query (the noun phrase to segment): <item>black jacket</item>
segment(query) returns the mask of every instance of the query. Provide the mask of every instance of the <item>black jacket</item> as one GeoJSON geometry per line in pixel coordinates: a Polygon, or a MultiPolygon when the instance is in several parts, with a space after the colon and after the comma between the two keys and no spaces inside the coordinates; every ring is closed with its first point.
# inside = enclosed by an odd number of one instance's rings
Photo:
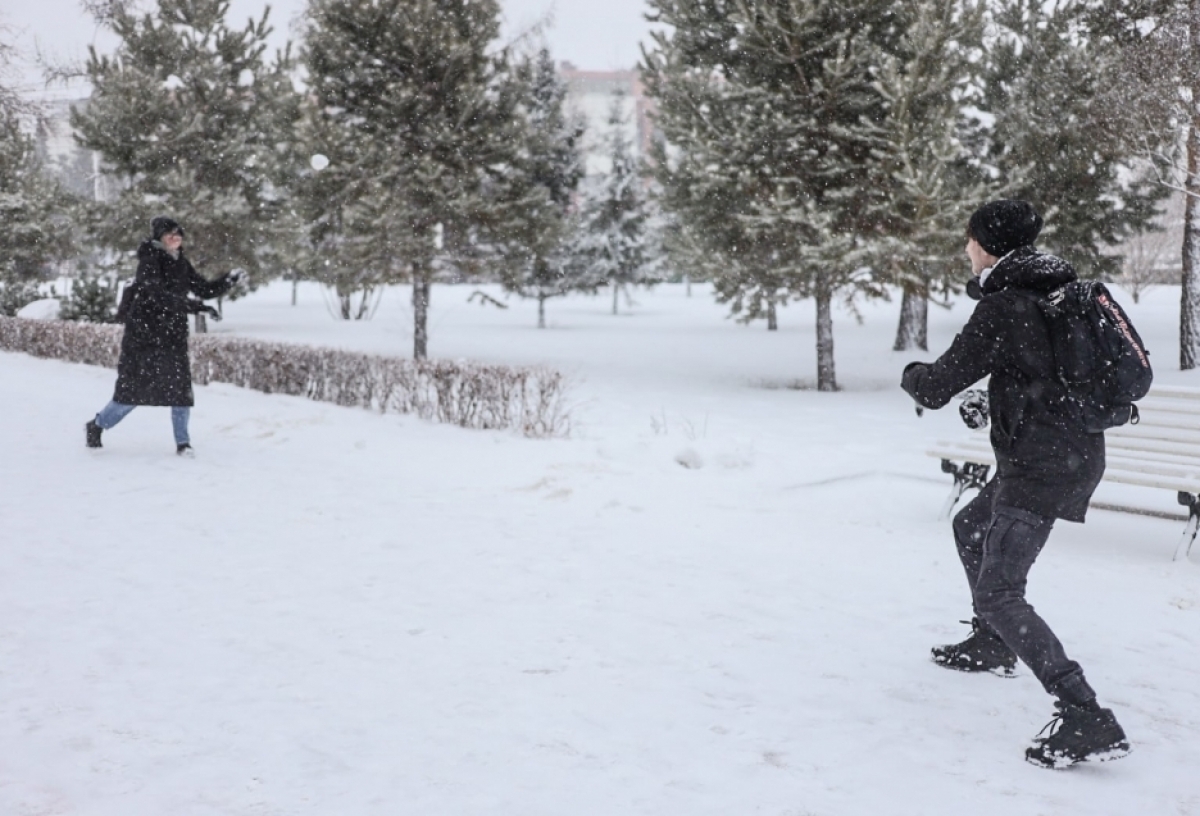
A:
{"type": "Polygon", "coordinates": [[[1016,507],[1045,516],[1083,522],[1089,501],[1105,470],[1105,446],[1103,433],[1087,433],[1081,417],[1073,410],[1056,378],[1048,326],[1034,298],[1048,293],[1077,278],[1074,269],[1063,259],[1024,246],[999,260],[981,285],[981,298],[968,322],[947,351],[933,364],[915,363],[906,368],[901,386],[924,407],[941,408],[956,394],[989,375],[991,442],[997,458],[998,504],[1016,507]]]}
{"type": "Polygon", "coordinates": [[[114,398],[116,402],[133,405],[190,406],[194,404],[188,349],[188,315],[198,310],[201,304],[188,298],[189,291],[202,298],[220,297],[233,286],[227,276],[216,281],[209,281],[198,274],[183,254],[174,259],[159,242],[147,240],[137,249],[139,262],[125,325],[114,398]]]}

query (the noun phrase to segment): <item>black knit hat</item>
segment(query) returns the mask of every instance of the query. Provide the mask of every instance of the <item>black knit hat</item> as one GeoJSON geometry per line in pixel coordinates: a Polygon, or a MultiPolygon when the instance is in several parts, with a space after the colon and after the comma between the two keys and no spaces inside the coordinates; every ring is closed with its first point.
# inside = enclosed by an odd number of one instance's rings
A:
{"type": "Polygon", "coordinates": [[[160,240],[164,235],[174,232],[178,232],[182,238],[184,234],[184,230],[178,222],[169,217],[164,216],[160,216],[153,219],[151,223],[152,232],[151,236],[153,240],[160,240]]]}
{"type": "Polygon", "coordinates": [[[1043,220],[1030,203],[1020,200],[996,200],[983,205],[974,212],[969,221],[968,232],[990,255],[1001,257],[1020,247],[1032,245],[1039,235],[1043,225],[1043,220]]]}

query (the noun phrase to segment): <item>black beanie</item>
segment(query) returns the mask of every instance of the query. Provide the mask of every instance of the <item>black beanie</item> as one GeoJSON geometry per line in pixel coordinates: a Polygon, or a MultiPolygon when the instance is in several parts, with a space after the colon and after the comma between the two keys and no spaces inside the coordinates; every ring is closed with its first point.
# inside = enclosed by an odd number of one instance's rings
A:
{"type": "Polygon", "coordinates": [[[969,219],[968,232],[991,256],[1001,257],[1020,247],[1032,245],[1040,233],[1044,221],[1029,202],[1018,200],[996,200],[979,207],[969,219]]]}
{"type": "Polygon", "coordinates": [[[174,232],[178,232],[182,238],[184,231],[177,221],[169,217],[164,216],[160,216],[153,219],[151,223],[152,233],[151,234],[152,240],[160,240],[164,235],[174,232]]]}

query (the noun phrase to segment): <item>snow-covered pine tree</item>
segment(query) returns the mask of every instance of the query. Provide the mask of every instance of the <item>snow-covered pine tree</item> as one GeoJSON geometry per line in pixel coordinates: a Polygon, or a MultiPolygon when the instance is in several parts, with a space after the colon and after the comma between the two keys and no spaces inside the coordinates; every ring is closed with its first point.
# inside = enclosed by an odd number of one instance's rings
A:
{"type": "Polygon", "coordinates": [[[97,243],[115,252],[128,253],[147,232],[151,217],[167,213],[185,225],[189,257],[201,274],[221,274],[237,267],[251,272],[250,282],[259,284],[279,271],[280,245],[289,241],[283,180],[278,177],[280,146],[288,142],[298,100],[290,78],[291,60],[286,52],[267,60],[268,11],[239,30],[228,24],[229,0],[157,0],[153,12],[139,15],[125,2],[105,3],[96,21],[110,29],[121,41],[114,56],[102,56],[92,49],[85,71],[94,91],[87,105],[74,109],[71,120],[81,146],[101,153],[105,171],[117,177],[123,187],[114,200],[97,203],[91,225],[97,243]]]}
{"type": "Polygon", "coordinates": [[[1028,199],[1041,209],[1047,224],[1038,244],[1070,260],[1085,277],[1108,277],[1119,271],[1121,258],[1110,250],[1130,236],[1150,228],[1166,192],[1138,160],[1142,152],[1129,133],[1104,125],[1109,113],[1103,101],[1107,85],[1115,81],[1119,53],[1110,38],[1088,36],[1084,2],[1044,3],[1039,0],[996,0],[990,4],[992,38],[981,66],[981,109],[995,120],[983,146],[984,159],[998,171],[996,186],[1011,197],[1028,199]]]}
{"type": "Polygon", "coordinates": [[[81,261],[71,284],[68,296],[60,302],[59,319],[92,323],[116,323],[116,312],[118,304],[118,285],[111,275],[106,274],[101,270],[89,269],[86,263],[81,261]]]}
{"type": "Polygon", "coordinates": [[[817,309],[817,385],[820,390],[837,390],[831,309],[834,295],[879,289],[864,269],[869,253],[865,236],[874,232],[872,158],[881,141],[886,106],[876,86],[874,73],[882,53],[894,52],[903,30],[900,4],[878,0],[793,0],[651,0],[652,18],[668,27],[654,35],[656,48],[646,54],[644,74],[650,94],[658,100],[658,123],[676,156],[658,164],[666,203],[684,223],[684,235],[697,242],[696,253],[739,273],[732,290],[746,291],[748,282],[767,281],[753,297],[767,305],[777,290],[771,276],[782,276],[790,296],[814,297],[817,309]]]}
{"type": "MultiPolygon", "coordinates": [[[[74,231],[68,215],[69,197],[43,170],[32,137],[22,126],[22,122],[32,122],[35,113],[6,81],[12,47],[6,40],[0,39],[0,314],[11,315],[38,296],[37,285],[48,277],[51,263],[68,258],[72,253],[74,231]]],[[[0,28],[0,37],[6,32],[0,28]]]]}
{"type": "Polygon", "coordinates": [[[634,155],[627,134],[626,94],[617,91],[613,96],[604,137],[610,162],[608,171],[588,187],[582,214],[582,225],[575,252],[585,266],[584,279],[600,285],[610,285],[613,294],[612,313],[618,315],[620,295],[635,286],[651,286],[661,281],[661,256],[654,248],[654,237],[650,230],[650,207],[638,161],[634,155]]]}
{"type": "Polygon", "coordinates": [[[1161,187],[1184,195],[1184,225],[1181,252],[1180,367],[1186,371],[1200,366],[1200,0],[1090,0],[1082,5],[1089,42],[1102,44],[1117,54],[1100,82],[1097,101],[1103,129],[1135,145],[1146,167],[1151,167],[1161,187]]]}
{"type": "Polygon", "coordinates": [[[973,209],[988,195],[977,167],[972,165],[964,138],[970,136],[975,120],[964,115],[963,108],[970,100],[973,67],[982,41],[984,4],[968,0],[918,0],[903,6],[907,20],[896,52],[885,53],[878,69],[878,87],[887,105],[882,144],[877,154],[879,181],[877,201],[881,231],[875,268],[902,291],[901,312],[893,350],[927,349],[928,304],[932,290],[946,292],[962,281],[964,262],[962,258],[963,227],[973,209]]]}
{"type": "Polygon", "coordinates": [[[526,133],[526,148],[509,179],[511,188],[524,187],[534,195],[521,220],[504,238],[506,262],[501,280],[505,289],[522,297],[536,299],[538,304],[538,328],[546,328],[545,307],[547,300],[577,291],[594,291],[600,284],[589,275],[585,264],[578,262],[571,250],[571,239],[579,227],[574,213],[576,192],[584,174],[581,145],[585,124],[577,117],[568,115],[564,108],[567,90],[547,50],[543,49],[518,67],[515,79],[525,85],[524,102],[521,107],[526,133]]]}
{"type": "Polygon", "coordinates": [[[353,259],[390,280],[408,278],[413,284],[414,357],[426,358],[428,344],[427,318],[431,284],[439,270],[460,275],[485,266],[501,268],[504,237],[519,219],[524,202],[509,183],[522,147],[518,85],[510,81],[507,51],[494,48],[499,29],[497,0],[311,0],[303,59],[308,75],[307,131],[312,149],[330,162],[319,174],[327,205],[318,215],[319,241],[343,254],[353,245],[353,259]]]}

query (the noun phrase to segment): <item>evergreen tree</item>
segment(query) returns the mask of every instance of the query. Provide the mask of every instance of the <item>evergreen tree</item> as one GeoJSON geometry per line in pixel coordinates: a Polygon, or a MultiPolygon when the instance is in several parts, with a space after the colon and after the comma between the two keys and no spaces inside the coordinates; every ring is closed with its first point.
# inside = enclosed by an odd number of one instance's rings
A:
{"type": "Polygon", "coordinates": [[[499,33],[497,0],[311,0],[303,60],[308,72],[308,109],[305,124],[305,143],[329,160],[329,166],[310,178],[305,198],[313,226],[312,241],[332,264],[334,255],[381,281],[409,278],[413,286],[415,358],[426,358],[428,342],[427,317],[431,283],[439,271],[460,275],[502,266],[504,241],[529,205],[515,181],[523,142],[517,107],[521,100],[519,84],[511,81],[507,51],[490,51],[499,33]]]}
{"type": "Polygon", "coordinates": [[[666,204],[683,223],[682,235],[695,247],[690,257],[711,269],[719,291],[736,305],[770,304],[778,298],[781,280],[789,296],[814,297],[817,309],[818,389],[836,390],[831,307],[836,293],[879,292],[878,284],[863,271],[871,250],[866,237],[878,231],[872,158],[881,144],[886,105],[878,90],[874,71],[882,53],[894,52],[903,31],[902,4],[873,0],[651,0],[653,19],[670,27],[654,35],[656,48],[646,55],[644,74],[650,92],[659,102],[658,124],[677,156],[657,163],[666,204]]]}
{"type": "Polygon", "coordinates": [[[22,128],[22,121],[31,121],[35,113],[5,81],[12,48],[8,43],[0,40],[0,314],[13,315],[22,307],[38,297],[38,285],[49,276],[54,262],[63,260],[73,255],[74,233],[67,211],[70,198],[45,172],[38,158],[32,137],[22,128]]]}
{"type": "Polygon", "coordinates": [[[568,117],[564,109],[567,87],[559,76],[548,51],[543,48],[532,61],[520,67],[519,78],[527,87],[523,109],[527,148],[512,180],[542,195],[532,201],[519,228],[506,235],[507,259],[502,281],[506,290],[538,301],[538,328],[545,328],[545,304],[548,299],[563,296],[574,291],[594,291],[598,284],[587,274],[587,268],[572,253],[571,239],[579,227],[573,212],[575,194],[584,174],[580,144],[584,131],[583,123],[575,117],[568,117]]]}
{"type": "Polygon", "coordinates": [[[1110,250],[1131,236],[1151,227],[1165,192],[1139,164],[1140,148],[1126,131],[1104,125],[1111,113],[1104,103],[1107,84],[1124,81],[1115,71],[1120,55],[1109,38],[1091,35],[1086,25],[1087,5],[1081,2],[1044,3],[1039,0],[999,0],[991,4],[995,33],[983,64],[981,109],[995,118],[984,145],[986,159],[998,173],[998,185],[1012,197],[1027,199],[1037,205],[1047,222],[1038,244],[1070,260],[1087,277],[1110,277],[1119,270],[1121,258],[1110,250]]]}
{"type": "Polygon", "coordinates": [[[970,160],[966,141],[975,134],[977,121],[964,115],[963,108],[971,99],[972,62],[978,51],[983,30],[983,4],[959,0],[922,0],[906,5],[908,21],[896,52],[883,54],[878,73],[878,87],[888,107],[883,125],[883,145],[877,154],[881,234],[875,266],[888,282],[902,288],[901,314],[893,349],[899,351],[915,347],[927,351],[928,304],[932,290],[948,293],[963,276],[963,227],[972,211],[987,195],[979,170],[970,160]]]}
{"type": "Polygon", "coordinates": [[[1200,0],[1091,0],[1082,4],[1084,19],[1091,39],[1117,53],[1101,81],[1096,105],[1101,112],[1100,125],[1110,136],[1134,145],[1164,191],[1173,190],[1184,194],[1184,226],[1181,250],[1180,367],[1186,371],[1200,366],[1200,0]]]}
{"type": "Polygon", "coordinates": [[[221,274],[233,268],[246,269],[257,283],[279,270],[281,245],[288,241],[280,146],[286,144],[296,115],[297,97],[290,80],[291,61],[286,51],[269,62],[265,58],[269,10],[240,30],[228,26],[229,0],[157,0],[154,12],[138,16],[123,2],[106,3],[97,19],[121,40],[112,57],[91,52],[86,71],[94,92],[87,106],[73,109],[72,123],[82,146],[100,152],[107,170],[122,183],[116,199],[96,205],[92,227],[100,245],[126,254],[156,214],[169,214],[186,226],[189,257],[201,274],[221,274]]]}
{"type": "Polygon", "coordinates": [[[89,272],[81,263],[67,296],[61,303],[59,315],[59,319],[93,323],[116,323],[117,297],[118,287],[112,277],[95,271],[89,272]]]}
{"type": "Polygon", "coordinates": [[[659,254],[651,245],[650,210],[638,164],[625,131],[628,121],[624,111],[627,96],[620,92],[614,94],[607,123],[609,129],[605,136],[608,146],[609,169],[591,189],[583,207],[582,227],[576,252],[585,269],[583,276],[594,284],[611,286],[613,295],[612,313],[618,315],[620,295],[633,286],[655,284],[661,280],[659,254]]]}

